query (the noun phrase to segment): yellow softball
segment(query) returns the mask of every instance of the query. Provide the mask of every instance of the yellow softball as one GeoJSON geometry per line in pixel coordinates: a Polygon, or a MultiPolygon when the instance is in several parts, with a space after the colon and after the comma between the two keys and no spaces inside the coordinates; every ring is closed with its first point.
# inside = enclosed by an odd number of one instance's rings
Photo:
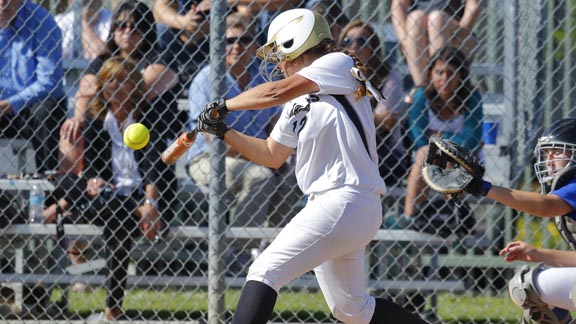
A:
{"type": "Polygon", "coordinates": [[[148,144],[150,137],[149,131],[147,127],[140,123],[135,123],[128,126],[125,130],[123,135],[124,143],[130,148],[136,150],[142,149],[144,147],[148,144]]]}

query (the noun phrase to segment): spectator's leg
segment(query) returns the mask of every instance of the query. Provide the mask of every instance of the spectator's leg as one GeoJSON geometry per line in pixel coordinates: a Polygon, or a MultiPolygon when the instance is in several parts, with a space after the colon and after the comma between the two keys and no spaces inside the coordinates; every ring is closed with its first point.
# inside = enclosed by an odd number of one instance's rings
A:
{"type": "Polygon", "coordinates": [[[227,167],[231,172],[227,172],[227,177],[226,181],[229,188],[235,193],[236,199],[236,210],[233,221],[231,221],[231,226],[262,226],[266,221],[268,217],[268,209],[272,195],[276,187],[276,180],[269,168],[253,163],[243,159],[226,157],[227,167]]]}
{"type": "Polygon", "coordinates": [[[475,50],[478,44],[477,38],[468,30],[461,27],[459,23],[445,12],[443,11],[432,11],[428,17],[428,35],[430,42],[429,53],[431,57],[437,50],[449,45],[458,49],[469,59],[473,56],[475,50]]]}
{"type": "MultiPolygon", "coordinates": [[[[69,242],[68,253],[71,263],[76,266],[80,265],[87,262],[88,260],[87,254],[88,242],[83,240],[75,240],[69,242]]],[[[81,282],[77,282],[72,286],[72,290],[77,292],[81,292],[85,291],[88,287],[87,283],[81,282]]]]}
{"type": "Polygon", "coordinates": [[[122,304],[126,287],[128,274],[129,254],[134,238],[138,232],[138,221],[133,214],[133,206],[129,204],[125,200],[121,202],[115,201],[110,203],[110,207],[111,213],[105,212],[109,216],[101,215],[101,218],[104,223],[104,237],[106,240],[107,264],[107,269],[108,273],[106,285],[107,289],[106,308],[105,312],[108,319],[118,318],[122,312],[122,304]],[[122,207],[113,208],[120,205],[122,207]]]}
{"type": "Polygon", "coordinates": [[[210,163],[210,157],[208,153],[203,153],[191,159],[188,169],[188,174],[196,184],[204,186],[209,186],[209,177],[211,164],[210,163]]]}
{"type": "Polygon", "coordinates": [[[424,202],[427,196],[427,187],[422,178],[421,171],[428,152],[428,146],[423,146],[416,152],[416,156],[410,171],[407,183],[406,194],[404,206],[404,215],[407,217],[414,215],[416,206],[424,202]]]}
{"type": "Polygon", "coordinates": [[[420,10],[417,10],[412,12],[408,15],[406,24],[407,32],[407,38],[403,42],[403,49],[410,74],[416,87],[426,83],[427,75],[427,69],[429,61],[429,56],[426,50],[429,44],[427,28],[427,18],[426,13],[420,10]]]}
{"type": "Polygon", "coordinates": [[[27,125],[31,127],[29,136],[32,140],[33,145],[36,151],[36,163],[38,172],[42,172],[50,170],[57,170],[59,165],[58,161],[59,133],[60,127],[66,116],[67,105],[66,100],[66,96],[58,101],[52,100],[45,100],[34,107],[30,107],[31,119],[32,122],[27,125]]]}

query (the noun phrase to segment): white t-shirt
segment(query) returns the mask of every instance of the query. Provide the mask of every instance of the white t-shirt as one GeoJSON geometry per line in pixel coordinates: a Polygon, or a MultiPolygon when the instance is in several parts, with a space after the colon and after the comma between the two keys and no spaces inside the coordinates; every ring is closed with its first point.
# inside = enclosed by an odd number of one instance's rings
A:
{"type": "MultiPolygon", "coordinates": [[[[55,20],[62,32],[62,40],[63,58],[68,59],[74,59],[73,54],[75,16],[74,11],[69,11],[69,12],[61,14],[55,16],[55,20]]],[[[99,20],[95,25],[95,32],[103,42],[106,42],[111,27],[112,19],[112,13],[108,9],[102,8],[100,12],[99,20]]],[[[79,48],[83,48],[81,44],[79,48]]]]}
{"type": "Polygon", "coordinates": [[[331,53],[316,60],[309,66],[302,69],[298,74],[316,83],[321,90],[316,94],[302,96],[286,103],[281,116],[270,136],[274,140],[286,146],[296,148],[296,176],[299,186],[304,194],[317,193],[345,186],[349,186],[375,193],[382,194],[386,193],[386,186],[379,174],[373,117],[368,96],[354,102],[353,93],[360,84],[349,71],[355,64],[350,57],[342,53],[331,53]],[[368,153],[356,128],[344,109],[331,94],[344,94],[360,119],[370,152],[368,153]],[[311,97],[317,97],[318,102],[309,102],[311,97]]]}

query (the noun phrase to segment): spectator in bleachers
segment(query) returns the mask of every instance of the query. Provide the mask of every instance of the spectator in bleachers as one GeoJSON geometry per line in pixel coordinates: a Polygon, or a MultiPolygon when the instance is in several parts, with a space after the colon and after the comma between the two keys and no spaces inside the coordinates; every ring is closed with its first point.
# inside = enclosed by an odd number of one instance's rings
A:
{"type": "MultiPolygon", "coordinates": [[[[254,163],[239,155],[237,151],[228,147],[225,160],[226,168],[227,202],[236,206],[233,219],[229,222],[230,226],[262,226],[267,220],[271,197],[275,190],[276,181],[272,169],[254,163]]],[[[246,25],[245,16],[237,14],[227,16],[226,42],[227,86],[226,98],[233,97],[245,90],[265,82],[263,78],[259,73],[259,68],[255,53],[258,45],[251,29],[246,25]]],[[[227,122],[233,128],[259,138],[267,138],[279,113],[278,109],[246,111],[230,114],[227,118],[227,122]]],[[[209,182],[210,165],[209,144],[211,137],[207,134],[199,135],[193,147],[187,152],[188,171],[191,178],[199,185],[208,186],[209,182]]],[[[208,65],[198,72],[191,85],[189,95],[191,129],[195,128],[199,114],[211,100],[210,66],[208,65]]]]}
{"type": "Polygon", "coordinates": [[[472,28],[480,12],[479,0],[393,0],[391,4],[391,20],[406,59],[407,64],[415,89],[428,83],[428,77],[427,73],[432,55],[445,46],[451,46],[459,49],[470,64],[479,40],[472,34],[472,28]]]}
{"type": "Polygon", "coordinates": [[[304,0],[268,0],[264,1],[244,0],[227,0],[228,5],[231,7],[235,7],[238,12],[243,15],[250,18],[250,28],[254,28],[255,34],[260,41],[265,42],[267,35],[268,27],[273,18],[283,11],[304,6],[304,0]]]}
{"type": "Polygon", "coordinates": [[[68,212],[90,223],[104,227],[105,249],[107,256],[107,295],[105,313],[95,314],[94,319],[116,320],[122,313],[122,306],[126,285],[130,250],[134,239],[141,234],[149,239],[154,239],[161,234],[165,221],[170,219],[173,212],[168,205],[171,201],[165,194],[171,179],[174,175],[171,168],[162,163],[159,157],[163,148],[153,141],[141,150],[135,151],[128,148],[123,141],[123,132],[126,127],[138,121],[150,127],[151,139],[161,138],[161,129],[153,126],[159,116],[153,112],[146,98],[146,87],[141,74],[134,63],[128,61],[123,57],[117,56],[106,60],[96,76],[95,83],[96,95],[90,104],[90,115],[85,124],[84,135],[88,145],[83,153],[84,169],[81,179],[72,174],[67,174],[60,178],[54,193],[55,203],[44,210],[45,222],[51,223],[56,221],[58,213],[64,214],[68,212]]]}
{"type": "Polygon", "coordinates": [[[158,35],[158,42],[159,48],[167,53],[167,59],[177,68],[180,85],[179,95],[185,95],[193,78],[208,59],[209,49],[209,30],[210,0],[180,0],[176,1],[168,0],[155,0],[153,7],[154,17],[157,21],[158,35]]]}
{"type": "MultiPolygon", "coordinates": [[[[413,95],[413,101],[408,112],[408,123],[412,144],[411,149],[414,159],[408,175],[403,213],[399,215],[386,217],[384,224],[385,228],[399,228],[410,227],[416,230],[441,235],[450,234],[465,230],[469,233],[474,225],[473,216],[465,204],[456,206],[453,201],[437,203],[428,200],[428,188],[422,178],[421,171],[428,152],[428,140],[430,135],[438,133],[478,153],[481,143],[483,114],[481,96],[471,83],[467,63],[463,54],[455,48],[447,47],[437,52],[433,57],[428,71],[429,85],[417,87],[413,95]],[[453,226],[447,225],[448,219],[457,215],[460,223],[453,223],[453,226]]],[[[408,306],[425,316],[434,316],[425,310],[426,300],[420,292],[406,292],[408,306]]],[[[415,273],[422,273],[422,269],[414,269],[415,273]]]]}
{"type": "Polygon", "coordinates": [[[431,80],[427,87],[418,87],[414,94],[414,100],[409,109],[409,122],[415,156],[408,178],[403,215],[396,219],[387,221],[388,226],[405,226],[416,218],[426,216],[421,214],[427,201],[428,189],[421,176],[421,170],[428,151],[429,136],[433,134],[440,134],[445,138],[450,139],[474,152],[478,152],[481,146],[483,115],[482,100],[480,92],[470,83],[469,66],[464,55],[456,49],[451,47],[447,47],[440,50],[433,56],[427,77],[431,80]]]}
{"type": "Polygon", "coordinates": [[[71,0],[69,6],[68,12],[56,15],[55,19],[63,34],[63,58],[70,59],[82,58],[92,60],[105,50],[105,43],[109,33],[112,19],[112,12],[103,7],[102,0],[71,0]],[[75,21],[76,14],[74,11],[74,1],[82,1],[81,23],[75,21]],[[75,44],[75,33],[79,33],[79,38],[80,44],[75,44]],[[81,52],[75,53],[78,49],[81,52]]]}
{"type": "Polygon", "coordinates": [[[138,70],[144,74],[144,81],[148,88],[145,96],[154,109],[161,117],[152,126],[163,130],[162,138],[169,140],[175,137],[180,131],[181,125],[186,122],[185,113],[179,114],[175,94],[178,79],[175,70],[156,48],[157,36],[153,14],[146,4],[140,1],[128,0],[119,5],[114,14],[111,29],[105,51],[92,61],[82,78],[75,99],[74,116],[65,121],[60,131],[60,137],[61,169],[67,172],[80,173],[82,169],[81,161],[85,143],[81,135],[82,128],[85,122],[89,103],[96,94],[95,82],[97,73],[105,60],[113,56],[119,56],[134,63],[138,70]]]}
{"type": "Polygon", "coordinates": [[[367,77],[373,86],[377,88],[385,99],[378,102],[372,98],[372,103],[375,124],[377,129],[377,143],[379,159],[379,170],[380,174],[388,185],[392,185],[403,179],[409,166],[406,157],[406,150],[403,144],[403,137],[404,133],[402,123],[406,112],[402,103],[403,92],[402,85],[402,78],[399,72],[384,60],[383,48],[373,26],[367,22],[356,20],[345,26],[339,38],[339,46],[358,57],[369,70],[367,77]]]}
{"type": "Polygon", "coordinates": [[[343,11],[341,6],[340,1],[328,0],[320,0],[316,1],[308,1],[305,7],[320,14],[326,19],[330,27],[333,39],[338,40],[341,34],[343,28],[349,23],[349,19],[343,11]]]}
{"type": "Polygon", "coordinates": [[[58,128],[66,116],[66,99],[63,84],[64,75],[62,65],[62,35],[54,19],[43,7],[25,0],[0,0],[0,138],[30,138],[36,151],[35,160],[38,172],[57,169],[58,163],[58,128]]]}

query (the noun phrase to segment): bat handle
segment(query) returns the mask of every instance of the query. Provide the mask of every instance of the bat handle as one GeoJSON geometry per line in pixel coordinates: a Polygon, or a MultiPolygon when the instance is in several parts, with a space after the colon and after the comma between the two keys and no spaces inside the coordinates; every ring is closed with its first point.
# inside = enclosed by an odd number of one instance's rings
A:
{"type": "Polygon", "coordinates": [[[186,132],[182,134],[169,146],[164,151],[161,156],[162,160],[165,164],[170,165],[174,163],[178,159],[193,145],[196,139],[198,131],[199,130],[195,129],[194,130],[186,132]]]}

